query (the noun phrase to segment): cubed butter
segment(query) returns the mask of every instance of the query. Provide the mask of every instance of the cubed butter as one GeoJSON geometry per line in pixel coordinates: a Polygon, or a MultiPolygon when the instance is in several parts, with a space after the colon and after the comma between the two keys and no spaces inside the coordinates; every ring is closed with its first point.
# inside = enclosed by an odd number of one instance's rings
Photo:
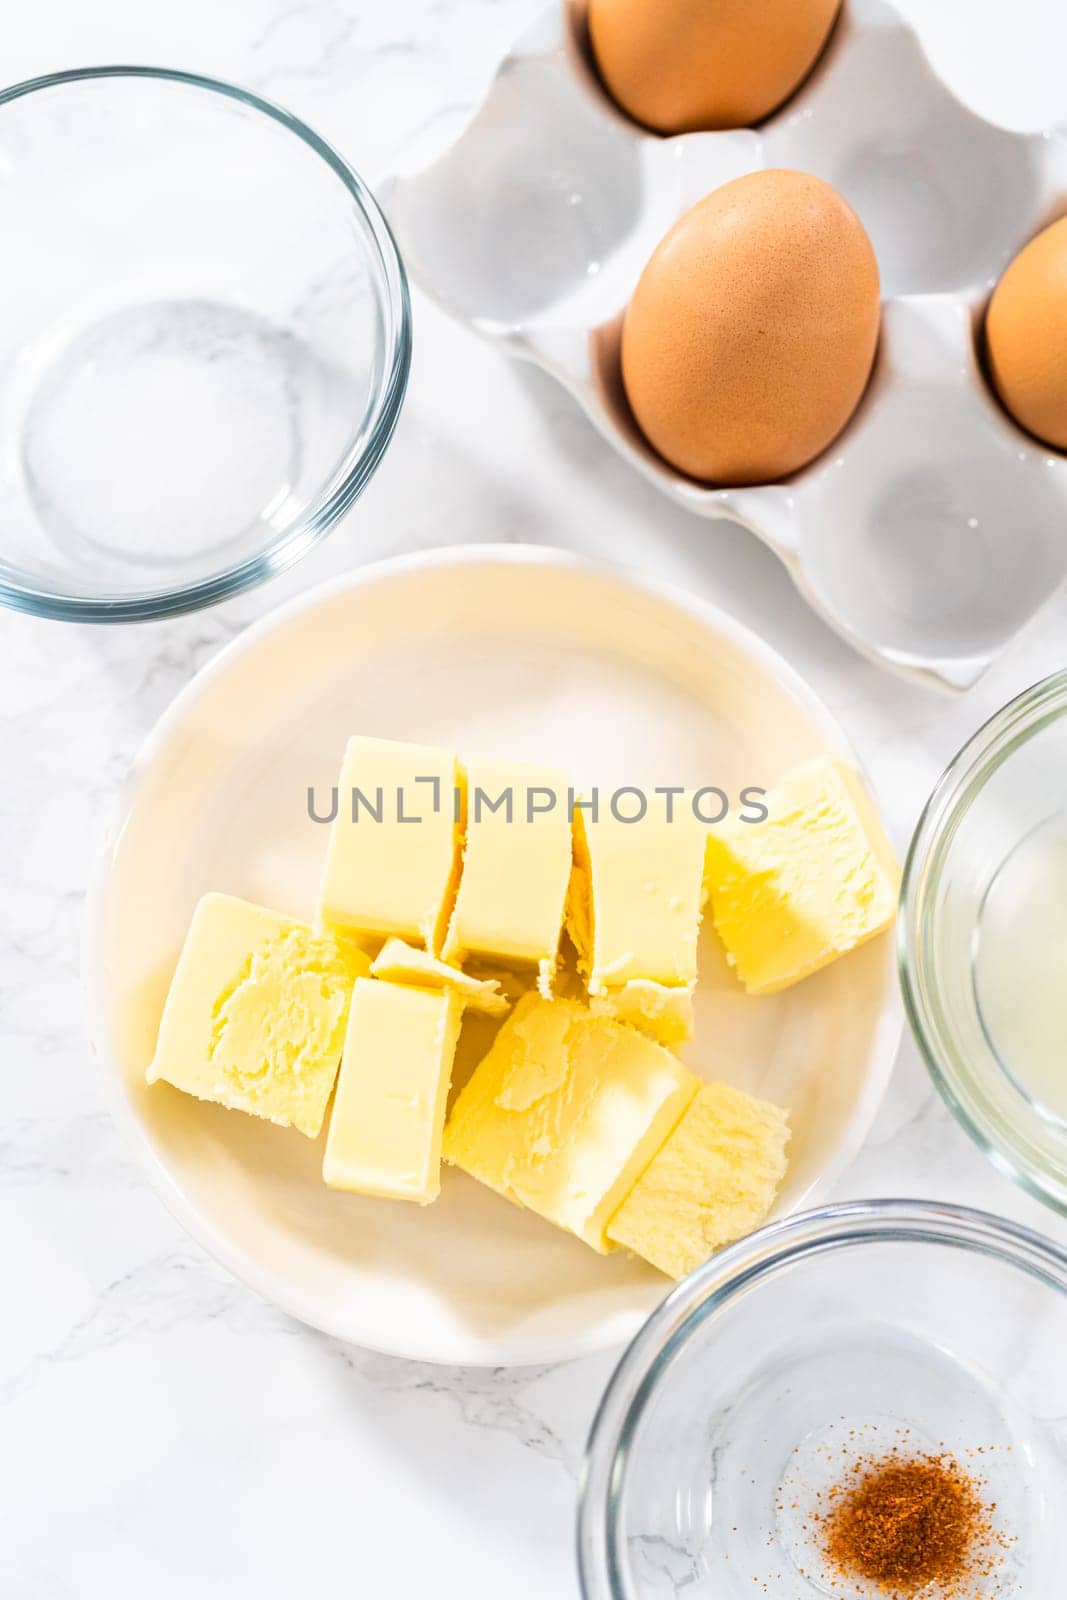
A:
{"type": "Polygon", "coordinates": [[[203,896],[194,913],[165,1003],[154,1057],[146,1073],[148,1083],[162,1080],[193,1096],[289,1126],[313,1138],[319,1134],[338,1069],[353,984],[369,967],[368,959],[350,940],[314,930],[310,926],[235,897],[214,893],[203,896]]]}
{"type": "Polygon", "coordinates": [[[665,1049],[636,1031],[609,1018],[594,1016],[582,1002],[561,999],[550,1001],[532,992],[522,998],[455,1103],[445,1131],[444,1157],[505,1197],[572,1232],[601,1253],[611,1248],[605,1226],[635,1181],[678,1122],[697,1088],[697,1080],[665,1049]]]}
{"type": "Polygon", "coordinates": [[[710,832],[705,875],[711,916],[731,964],[750,994],[774,994],[815,972],[889,927],[896,912],[900,874],[895,855],[856,771],[843,762],[819,759],[795,770],[766,796],[767,820],[748,823],[737,821],[710,832]]]}
{"type": "Polygon", "coordinates": [[[591,1001],[597,1009],[633,1023],[663,1043],[673,1044],[692,1036],[692,997],[697,975],[697,944],[702,912],[704,860],[708,827],[696,815],[690,794],[646,795],[647,810],[639,820],[624,820],[601,796],[595,816],[586,806],[575,810],[575,869],[568,906],[568,925],[591,1001]]]}
{"type": "Polygon", "coordinates": [[[370,941],[396,935],[438,952],[452,904],[459,872],[464,775],[455,755],[440,749],[358,736],[348,741],[339,781],[336,817],[331,824],[320,907],[321,920],[370,941]]]}
{"type": "Polygon", "coordinates": [[[699,1089],[677,1125],[610,1220],[607,1231],[610,1241],[639,1255],[672,1278],[685,1277],[717,1250],[759,1227],[771,1209],[786,1169],[786,1147],[789,1135],[786,1113],[725,1084],[706,1084],[699,1089]]]}
{"type": "Polygon", "coordinates": [[[452,990],[462,999],[466,1007],[494,1017],[505,1016],[511,1003],[502,992],[500,982],[493,979],[479,979],[446,962],[425,949],[414,947],[399,939],[388,939],[371,964],[371,976],[391,982],[416,985],[423,988],[452,990]]]}
{"type": "Polygon", "coordinates": [[[556,770],[492,761],[470,763],[467,770],[467,817],[462,872],[443,952],[447,961],[459,963],[469,958],[492,960],[502,964],[536,969],[540,990],[550,993],[561,935],[572,860],[571,827],[568,812],[568,778],[556,770]]]}
{"type": "Polygon", "coordinates": [[[333,1188],[426,1204],[439,1194],[442,1133],[453,1060],[464,1003],[452,989],[429,990],[362,977],[355,985],[323,1164],[323,1180],[333,1188]]]}

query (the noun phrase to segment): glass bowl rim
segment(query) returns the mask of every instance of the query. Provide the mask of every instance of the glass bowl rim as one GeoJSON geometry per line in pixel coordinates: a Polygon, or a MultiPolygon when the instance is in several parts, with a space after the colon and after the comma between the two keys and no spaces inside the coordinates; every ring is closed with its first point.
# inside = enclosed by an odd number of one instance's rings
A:
{"type": "Polygon", "coordinates": [[[995,712],[966,742],[942,774],[921,813],[905,859],[897,925],[898,968],[905,1010],[911,1031],[934,1084],[959,1123],[993,1164],[1027,1192],[1060,1213],[1067,1213],[1067,1183],[1055,1177],[1031,1147],[1024,1133],[990,1108],[979,1106],[980,1092],[963,1056],[953,1050],[951,1037],[930,997],[929,963],[920,957],[918,933],[931,884],[937,884],[959,827],[975,797],[995,773],[1030,739],[1067,716],[1067,670],[1058,671],[1036,682],[995,712]]]}
{"type": "Polygon", "coordinates": [[[1033,1229],[986,1211],[947,1203],[893,1198],[842,1202],[804,1212],[766,1226],[713,1256],[669,1293],[624,1351],[601,1398],[590,1431],[579,1478],[576,1536],[579,1585],[583,1600],[625,1600],[629,1592],[621,1583],[616,1555],[619,1501],[634,1432],[675,1354],[711,1314],[727,1306],[739,1294],[784,1265],[873,1242],[929,1244],[958,1248],[1012,1265],[1067,1298],[1067,1250],[1033,1229]]]}
{"type": "Polygon", "coordinates": [[[384,345],[382,374],[342,459],[299,516],[256,552],[207,578],[139,594],[73,595],[0,573],[0,605],[47,619],[96,623],[148,621],[193,611],[232,597],[286,570],[326,536],[359,496],[381,460],[395,428],[406,393],[412,353],[411,305],[407,276],[393,233],[376,199],[354,168],[303,120],[280,105],[242,86],[203,74],[170,67],[129,64],[110,64],[67,69],[35,77],[0,89],[0,109],[17,100],[66,86],[113,79],[132,79],[177,84],[245,107],[290,133],[335,174],[361,217],[368,235],[362,253],[369,262],[384,345]]]}

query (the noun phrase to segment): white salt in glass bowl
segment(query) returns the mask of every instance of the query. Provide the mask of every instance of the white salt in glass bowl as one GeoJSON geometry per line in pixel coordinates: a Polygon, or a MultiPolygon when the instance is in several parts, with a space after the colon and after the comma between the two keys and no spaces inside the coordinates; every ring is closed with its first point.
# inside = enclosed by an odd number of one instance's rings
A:
{"type": "Polygon", "coordinates": [[[140,67],[101,67],[43,77],[0,92],[0,183],[5,227],[0,276],[0,602],[45,617],[100,622],[139,620],[189,610],[230,596],[286,568],[332,529],[365,486],[387,446],[402,404],[410,359],[410,319],[405,275],[387,225],[367,187],[343,159],[296,117],[244,90],[187,73],[140,67]]]}

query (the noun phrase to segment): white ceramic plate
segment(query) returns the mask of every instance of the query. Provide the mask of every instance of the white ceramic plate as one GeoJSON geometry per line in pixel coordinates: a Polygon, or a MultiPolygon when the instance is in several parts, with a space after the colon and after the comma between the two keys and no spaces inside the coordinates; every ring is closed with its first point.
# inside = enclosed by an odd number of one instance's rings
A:
{"type": "Polygon", "coordinates": [[[1067,209],[1067,139],[1063,130],[1026,134],[997,128],[966,109],[933,72],[911,28],[882,0],[848,0],[820,64],[796,95],[758,129],[658,137],[628,121],[605,95],[588,58],[584,0],[559,0],[506,57],[482,107],[456,144],[423,172],[395,176],[381,194],[412,274],[445,308],[489,340],[545,369],[569,390],[612,446],[671,500],[702,517],[727,517],[749,527],[775,551],[813,607],[859,650],[894,671],[952,691],[972,684],[1067,576],[1067,460],[1018,430],[995,401],[980,370],[980,332],[985,301],[1002,268],[1036,231],[1067,209]],[[880,354],[866,396],[843,434],[810,466],[778,484],[743,489],[709,488],[680,475],[649,448],[635,425],[618,375],[621,313],[645,262],[675,219],[709,191],[745,172],[774,167],[800,168],[824,177],[852,201],[879,255],[884,300],[880,354]]]}
{"type": "MultiPolygon", "coordinates": [[[[848,752],[841,733],[805,685],[770,649],[726,617],[675,592],[543,548],[501,547],[443,552],[381,565],[320,589],[249,630],[185,688],[152,736],[132,772],[89,905],[86,960],[94,1041],[120,1117],[159,1193],[198,1241],[247,1283],[297,1317],[337,1336],[386,1352],[449,1363],[514,1364],[563,1358],[624,1342],[667,1291],[668,1281],[633,1259],[601,1256],[455,1172],[446,1172],[441,1200],[427,1210],[329,1192],[320,1181],[321,1146],[286,1131],[143,1082],[167,985],[196,898],[208,888],[229,891],[299,915],[312,915],[327,831],[307,818],[307,786],[329,791],[347,735],[356,732],[452,745],[465,755],[504,755],[567,766],[581,783],[771,784],[785,769],[820,751],[848,752]]],[[[693,1066],[790,1106],[795,1130],[781,1213],[816,1200],[857,1150],[885,1088],[900,1032],[891,942],[884,937],[782,997],[754,1000],[740,993],[710,932],[702,938],[698,1037],[686,1053],[693,1066]]],[[[463,1039],[463,1071],[485,1038],[463,1039]]]]}

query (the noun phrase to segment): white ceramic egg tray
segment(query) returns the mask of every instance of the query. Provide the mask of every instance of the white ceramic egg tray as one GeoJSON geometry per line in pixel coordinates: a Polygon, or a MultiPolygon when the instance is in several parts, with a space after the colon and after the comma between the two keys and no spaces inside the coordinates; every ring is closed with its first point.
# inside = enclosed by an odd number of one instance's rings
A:
{"type": "Polygon", "coordinates": [[[583,0],[571,0],[542,17],[505,58],[483,105],[457,143],[425,171],[391,178],[383,197],[408,264],[420,286],[472,329],[553,375],[573,394],[604,437],[668,498],[699,516],[733,518],[774,549],[815,609],[862,652],[893,670],[954,691],[971,685],[1067,576],[1067,462],[1014,426],[986,386],[979,354],[984,307],[999,273],[1030,237],[1067,209],[1067,132],[1025,134],[997,128],[966,109],[932,71],[911,28],[880,0],[847,0],[826,52],[799,92],[759,129],[659,137],[631,123],[610,101],[590,63],[583,0]],[[777,167],[805,169],[835,184],[862,217],[879,258],[883,297],[882,334],[873,378],[848,428],[817,461],[785,481],[740,489],[706,487],[677,473],[645,444],[628,409],[619,373],[620,316],[643,266],[670,225],[705,193],[743,173],[777,167]]]}

